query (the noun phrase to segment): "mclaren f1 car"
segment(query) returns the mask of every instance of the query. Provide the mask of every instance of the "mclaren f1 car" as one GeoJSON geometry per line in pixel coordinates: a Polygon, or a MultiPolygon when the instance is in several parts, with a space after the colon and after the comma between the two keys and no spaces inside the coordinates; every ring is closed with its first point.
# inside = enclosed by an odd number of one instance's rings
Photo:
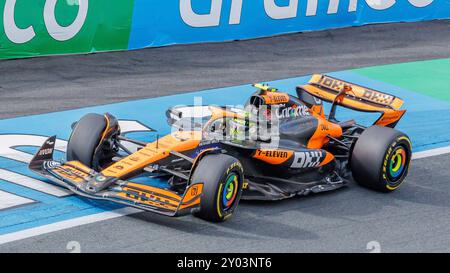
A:
{"type": "Polygon", "coordinates": [[[395,96],[350,83],[325,75],[313,75],[309,83],[296,88],[296,97],[263,84],[255,84],[256,91],[248,100],[243,107],[231,108],[216,106],[179,106],[168,109],[166,114],[168,122],[173,128],[171,133],[148,142],[129,138],[122,134],[118,120],[110,114],[88,114],[72,125],[72,132],[67,146],[66,161],[53,160],[53,154],[56,136],[50,137],[37,152],[29,165],[30,169],[77,194],[85,197],[111,201],[169,216],[176,216],[191,213],[205,220],[216,222],[224,221],[232,215],[241,199],[260,200],[279,200],[295,196],[332,190],[342,187],[352,178],[362,186],[382,192],[392,192],[401,185],[407,175],[412,153],[411,143],[408,136],[394,128],[406,111],[400,109],[404,101],[395,96]],[[365,112],[380,113],[379,118],[370,126],[364,126],[352,120],[339,121],[336,117],[336,110],[339,106],[365,112]],[[157,178],[165,181],[163,186],[141,182],[143,177],[157,178]],[[328,114],[324,113],[324,102],[332,103],[328,114]],[[131,150],[124,143],[133,143],[138,149],[131,150]]]}

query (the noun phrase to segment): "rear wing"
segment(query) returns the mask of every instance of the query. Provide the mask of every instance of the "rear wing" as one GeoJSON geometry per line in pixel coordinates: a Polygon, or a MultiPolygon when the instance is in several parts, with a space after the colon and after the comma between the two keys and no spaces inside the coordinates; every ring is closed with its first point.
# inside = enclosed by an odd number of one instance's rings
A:
{"type": "Polygon", "coordinates": [[[344,107],[359,111],[368,112],[378,112],[382,114],[380,118],[374,123],[377,125],[394,127],[404,114],[407,111],[400,109],[404,102],[403,100],[393,95],[385,93],[344,81],[326,75],[314,74],[307,85],[297,87],[297,90],[301,90],[305,91],[311,95],[322,100],[340,105],[344,107]]]}

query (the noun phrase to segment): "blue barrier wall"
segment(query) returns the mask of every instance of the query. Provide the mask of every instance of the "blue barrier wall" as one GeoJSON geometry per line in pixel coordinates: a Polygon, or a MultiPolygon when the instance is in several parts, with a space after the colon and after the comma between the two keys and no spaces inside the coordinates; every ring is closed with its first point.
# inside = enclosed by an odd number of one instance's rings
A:
{"type": "Polygon", "coordinates": [[[136,49],[146,47],[205,42],[217,42],[262,37],[293,32],[309,31],[361,25],[373,23],[428,20],[450,18],[450,0],[68,0],[64,1],[60,0],[0,0],[0,14],[4,15],[0,23],[0,59],[17,58],[58,54],[86,53],[103,51],[136,49]]]}
{"type": "Polygon", "coordinates": [[[262,37],[285,33],[318,30],[375,23],[415,21],[450,18],[450,0],[285,0],[135,0],[135,5],[129,47],[131,49],[154,46],[203,42],[214,42],[262,37]]]}

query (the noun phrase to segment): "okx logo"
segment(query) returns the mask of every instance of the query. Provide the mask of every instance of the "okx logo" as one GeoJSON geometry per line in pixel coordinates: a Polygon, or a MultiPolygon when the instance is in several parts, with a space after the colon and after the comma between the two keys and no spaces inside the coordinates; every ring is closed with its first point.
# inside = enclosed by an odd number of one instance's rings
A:
{"type": "Polygon", "coordinates": [[[127,49],[131,23],[134,1],[110,0],[4,0],[0,5],[0,11],[4,18],[0,22],[0,58],[6,58],[53,54],[82,53],[96,51],[127,49]]]}

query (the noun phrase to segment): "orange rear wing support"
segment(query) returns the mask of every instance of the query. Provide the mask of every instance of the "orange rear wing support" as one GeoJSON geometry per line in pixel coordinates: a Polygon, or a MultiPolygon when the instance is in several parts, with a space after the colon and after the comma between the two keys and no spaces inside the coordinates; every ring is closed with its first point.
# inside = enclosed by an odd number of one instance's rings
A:
{"type": "Polygon", "coordinates": [[[385,93],[334,78],[326,75],[314,74],[308,84],[298,87],[313,96],[328,102],[334,103],[341,106],[358,111],[369,112],[378,112],[382,114],[380,118],[374,123],[376,125],[393,127],[402,117],[406,111],[400,109],[404,102],[403,100],[393,95],[385,93]]]}

